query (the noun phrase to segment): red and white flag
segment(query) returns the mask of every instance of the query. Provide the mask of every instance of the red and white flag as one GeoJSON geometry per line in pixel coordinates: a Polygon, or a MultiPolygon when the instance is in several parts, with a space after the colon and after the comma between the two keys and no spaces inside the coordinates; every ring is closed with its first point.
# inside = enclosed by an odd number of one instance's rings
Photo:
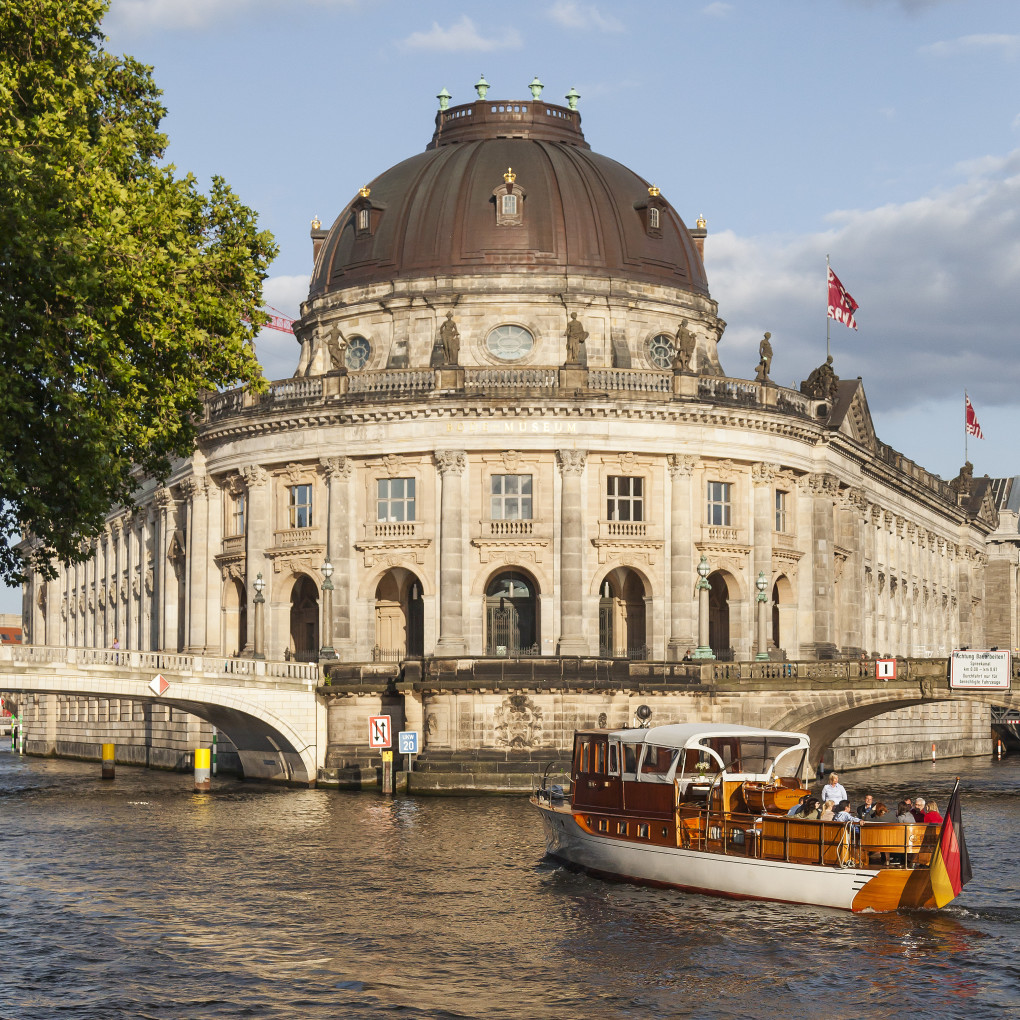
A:
{"type": "Polygon", "coordinates": [[[976,414],[968,396],[965,393],[966,411],[966,418],[965,429],[967,434],[980,438],[984,438],[980,425],[976,417],[976,414]]]}
{"type": "Polygon", "coordinates": [[[829,266],[827,271],[828,277],[828,317],[856,330],[857,326],[853,313],[859,308],[858,304],[846,290],[829,266]]]}

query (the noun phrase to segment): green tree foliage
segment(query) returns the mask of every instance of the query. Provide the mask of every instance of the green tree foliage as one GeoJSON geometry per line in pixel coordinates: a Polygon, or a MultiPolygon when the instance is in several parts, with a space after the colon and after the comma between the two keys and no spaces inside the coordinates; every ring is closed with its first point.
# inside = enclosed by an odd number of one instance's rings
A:
{"type": "Polygon", "coordinates": [[[130,505],[140,474],[164,478],[174,459],[192,453],[203,392],[241,383],[265,387],[252,342],[261,321],[261,284],[277,248],[222,179],[214,178],[207,196],[192,178],[161,162],[168,139],[158,130],[165,112],[148,66],[105,52],[100,27],[107,0],[3,0],[0,13],[0,578],[16,584],[27,565],[82,558],[83,543],[98,533],[111,506],[130,505]],[[19,531],[37,540],[28,554],[13,541],[19,531]]]}

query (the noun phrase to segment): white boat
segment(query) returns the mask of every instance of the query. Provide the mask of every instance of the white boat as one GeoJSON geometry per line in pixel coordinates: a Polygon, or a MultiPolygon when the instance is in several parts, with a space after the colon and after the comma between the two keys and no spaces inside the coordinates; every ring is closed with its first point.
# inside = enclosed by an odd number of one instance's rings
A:
{"type": "Polygon", "coordinates": [[[677,724],[635,729],[583,731],[575,734],[570,792],[544,786],[531,796],[543,819],[549,855],[599,876],[728,897],[820,905],[856,911],[936,906],[928,870],[939,845],[939,826],[890,822],[838,822],[792,817],[786,813],[810,792],[804,786],[810,742],[805,734],[714,724],[677,724]]]}

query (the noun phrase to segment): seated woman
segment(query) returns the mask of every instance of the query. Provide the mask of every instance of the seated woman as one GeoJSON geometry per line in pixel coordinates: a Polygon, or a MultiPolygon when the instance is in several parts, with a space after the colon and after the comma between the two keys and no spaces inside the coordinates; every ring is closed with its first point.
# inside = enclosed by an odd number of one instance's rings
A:
{"type": "Polygon", "coordinates": [[[943,821],[943,816],[940,814],[937,802],[933,800],[926,801],[926,808],[923,820],[926,824],[941,824],[943,821]]]}
{"type": "Polygon", "coordinates": [[[818,799],[810,795],[803,803],[800,813],[797,817],[808,820],[818,820],[820,816],[820,809],[818,799]]]}
{"type": "Polygon", "coordinates": [[[835,808],[835,801],[829,799],[825,801],[819,816],[820,820],[825,821],[830,821],[833,819],[835,808]]]}

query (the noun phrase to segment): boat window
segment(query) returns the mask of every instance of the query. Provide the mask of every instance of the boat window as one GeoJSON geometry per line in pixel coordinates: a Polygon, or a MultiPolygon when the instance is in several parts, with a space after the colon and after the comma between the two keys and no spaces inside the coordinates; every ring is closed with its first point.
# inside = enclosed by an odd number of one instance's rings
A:
{"type": "Polygon", "coordinates": [[[677,749],[647,745],[645,751],[645,755],[641,767],[642,774],[650,774],[663,775],[668,772],[679,753],[677,749]]]}
{"type": "Polygon", "coordinates": [[[605,743],[599,742],[594,745],[594,772],[600,774],[605,774],[606,770],[606,756],[607,749],[605,743]]]}
{"type": "Polygon", "coordinates": [[[740,755],[738,738],[714,738],[708,741],[708,746],[718,754],[727,770],[732,771],[740,771],[740,755]]]}
{"type": "Polygon", "coordinates": [[[611,775],[619,775],[619,745],[615,742],[610,742],[609,747],[608,773],[611,775]]]}
{"type": "Polygon", "coordinates": [[[774,765],[775,774],[780,777],[788,777],[794,778],[802,776],[807,749],[803,747],[799,747],[795,745],[777,752],[774,765]]]}
{"type": "Polygon", "coordinates": [[[617,823],[617,833],[621,835],[627,835],[628,826],[626,822],[621,821],[617,823]]]}
{"type": "Polygon", "coordinates": [[[649,838],[649,825],[646,823],[638,823],[637,828],[637,834],[639,838],[649,838]]]}
{"type": "Polygon", "coordinates": [[[637,767],[637,762],[641,745],[631,744],[623,744],[624,756],[624,772],[632,774],[636,773],[637,767]]]}
{"type": "Polygon", "coordinates": [[[771,760],[767,753],[766,742],[764,738],[743,738],[740,742],[739,770],[744,773],[759,774],[767,772],[771,764],[771,760]]]}
{"type": "Polygon", "coordinates": [[[590,742],[586,740],[581,742],[581,758],[580,771],[583,773],[590,773],[590,742]]]}

